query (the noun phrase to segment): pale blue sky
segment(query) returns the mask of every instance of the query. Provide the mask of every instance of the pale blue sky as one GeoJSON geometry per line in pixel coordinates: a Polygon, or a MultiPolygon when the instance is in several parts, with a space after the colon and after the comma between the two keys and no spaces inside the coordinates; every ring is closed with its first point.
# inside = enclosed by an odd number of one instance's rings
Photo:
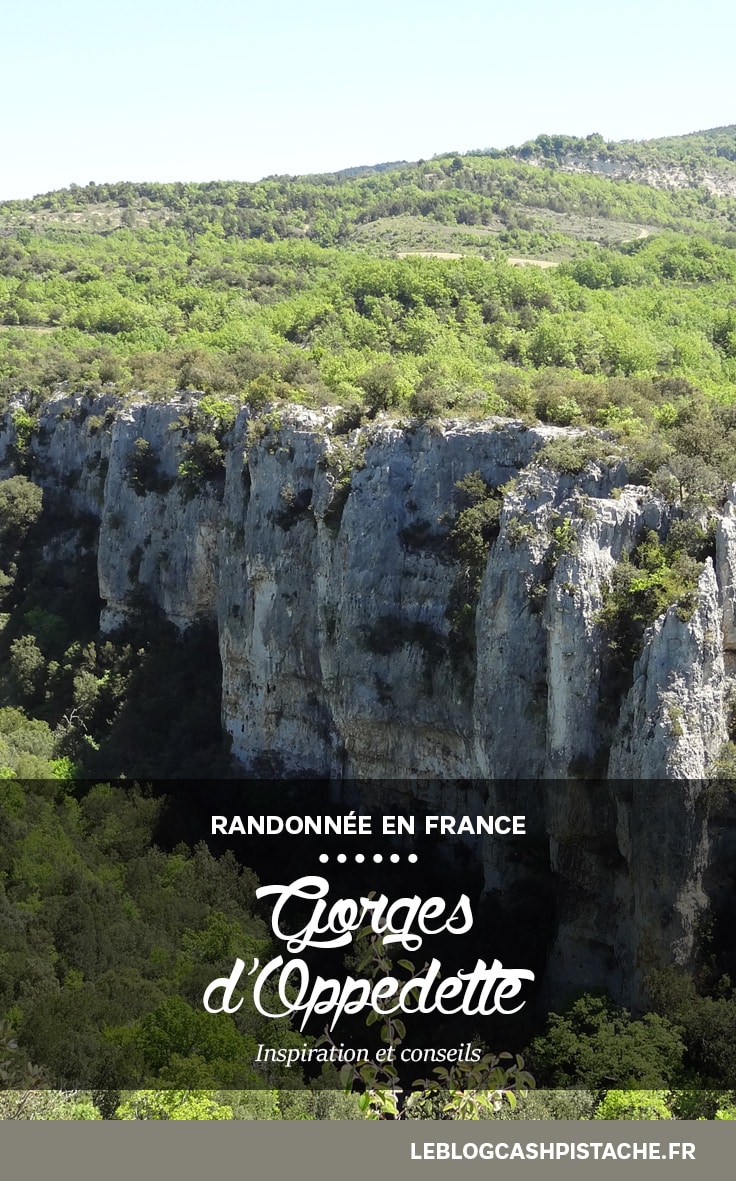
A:
{"type": "Polygon", "coordinates": [[[736,122],[733,52],[736,29],[736,5],[726,0],[620,0],[616,3],[576,0],[351,0],[286,0],[270,5],[234,0],[125,0],[115,5],[73,0],[0,0],[1,198],[18,197],[86,181],[253,179],[269,174],[326,171],[363,163],[427,157],[440,152],[519,143],[541,132],[601,133],[607,138],[648,138],[736,122]]]}

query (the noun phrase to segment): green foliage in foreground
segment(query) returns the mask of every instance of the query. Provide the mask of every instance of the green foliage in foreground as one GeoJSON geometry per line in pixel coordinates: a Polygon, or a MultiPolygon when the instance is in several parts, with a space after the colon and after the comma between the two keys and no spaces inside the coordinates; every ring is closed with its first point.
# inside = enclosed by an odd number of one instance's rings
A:
{"type": "Polygon", "coordinates": [[[356,1120],[362,1118],[358,1109],[357,1096],[345,1096],[342,1091],[326,1090],[277,1091],[273,1090],[218,1091],[194,1090],[143,1090],[111,1094],[82,1092],[15,1090],[0,1091],[0,1120],[154,1120],[158,1121],[261,1120],[356,1120]]]}
{"type": "Polygon", "coordinates": [[[23,1055],[43,1069],[48,1082],[112,1085],[125,1064],[123,1077],[160,1078],[174,1087],[179,1076],[206,1086],[249,1085],[257,1040],[269,1041],[270,1024],[246,1006],[234,1017],[212,1023],[201,1009],[203,985],[231,966],[235,953],[264,956],[270,946],[265,926],[253,916],[254,875],[238,867],[230,854],[215,860],[203,845],[166,854],[154,846],[153,834],[162,803],[142,791],[99,784],[77,798],[62,781],[20,782],[0,779],[0,936],[4,968],[0,985],[0,1013],[13,1023],[23,1055]]]}
{"type": "Polygon", "coordinates": [[[528,1056],[543,1093],[546,1087],[564,1087],[596,1095],[595,1119],[660,1118],[695,1119],[732,1118],[735,1091],[723,1089],[736,1081],[736,995],[729,977],[702,981],[699,987],[688,975],[672,970],[656,974],[649,982],[652,1011],[637,1019],[604,996],[587,994],[575,1001],[563,1014],[550,1014],[546,1032],[534,1040],[528,1056]]]}
{"type": "Polygon", "coordinates": [[[600,1120],[650,1120],[673,1119],[672,1113],[667,1105],[665,1093],[655,1091],[644,1091],[630,1092],[613,1090],[608,1092],[597,1108],[593,1118],[600,1120]]]}
{"type": "MultiPolygon", "coordinates": [[[[0,1120],[88,1120],[111,1119],[138,1120],[353,1120],[371,1117],[360,1111],[359,1097],[332,1090],[308,1091],[211,1091],[193,1090],[139,1091],[116,1094],[107,1105],[107,1096],[82,1092],[24,1091],[0,1091],[0,1120]]],[[[709,1096],[684,1110],[682,1104],[688,1093],[658,1090],[608,1091],[601,1095],[579,1089],[559,1091],[530,1091],[513,1107],[505,1105],[477,1117],[483,1120],[521,1121],[534,1120],[646,1120],[699,1119],[736,1120],[736,1105],[732,1091],[709,1096]]],[[[462,1114],[443,1114],[433,1107],[425,1110],[428,1100],[417,1095],[418,1103],[404,1112],[402,1119],[465,1119],[462,1114]]],[[[475,1097],[469,1094],[466,1100],[472,1105],[475,1097]]]]}
{"type": "Polygon", "coordinates": [[[532,1067],[543,1081],[552,1086],[578,1086],[588,1089],[661,1087],[665,1083],[674,1083],[681,1072],[685,1050],[680,1028],[666,1018],[649,1013],[640,1021],[635,1021],[604,997],[586,996],[574,1003],[565,1015],[551,1014],[547,1033],[532,1044],[532,1067]]]}

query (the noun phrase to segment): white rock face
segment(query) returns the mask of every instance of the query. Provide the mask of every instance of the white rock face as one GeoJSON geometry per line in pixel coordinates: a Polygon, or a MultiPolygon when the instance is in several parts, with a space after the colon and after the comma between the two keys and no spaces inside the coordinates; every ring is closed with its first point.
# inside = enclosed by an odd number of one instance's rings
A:
{"type": "MultiPolygon", "coordinates": [[[[717,527],[716,568],[706,562],[692,614],[671,607],[649,630],[629,688],[613,692],[607,643],[598,619],[613,569],[649,528],[664,537],[673,509],[646,488],[627,485],[624,467],[591,464],[579,477],[562,476],[532,461],[540,448],[565,430],[503,421],[379,426],[337,438],[324,415],[293,407],[253,418],[245,409],[225,440],[226,476],[185,490],[180,475],[192,398],[162,405],[140,400],[123,405],[107,395],[92,401],[58,397],[46,408],[33,450],[34,477],[74,512],[99,519],[98,571],[104,629],[121,624],[144,593],[181,629],[204,619],[217,626],[222,664],[222,717],[245,772],[433,781],[433,801],[450,811],[457,801],[448,780],[475,780],[473,806],[534,816],[537,851],[515,859],[500,842],[489,842],[484,869],[487,898],[532,890],[553,871],[556,932],[547,967],[550,996],[563,996],[582,979],[597,982],[626,1003],[637,1004],[652,966],[691,960],[706,907],[712,843],[701,784],[726,740],[731,681],[724,655],[736,650],[736,489],[717,527]],[[475,613],[468,611],[468,577],[447,539],[451,522],[464,504],[455,484],[473,471],[504,494],[499,529],[482,575],[475,613]],[[134,475],[141,452],[147,458],[142,480],[134,475]]],[[[0,423],[0,445],[15,442],[12,422],[0,423]]]]}
{"type": "Polygon", "coordinates": [[[697,607],[689,619],[681,619],[677,607],[670,607],[649,631],[642,654],[634,668],[634,683],[624,703],[610,755],[609,774],[612,778],[703,778],[728,736],[725,718],[728,687],[723,660],[723,616],[712,562],[708,559],[699,582],[697,607]]]}
{"type": "MultiPolygon", "coordinates": [[[[544,443],[566,431],[503,421],[378,427],[335,438],[326,416],[294,407],[254,419],[244,409],[225,443],[227,477],[186,490],[177,472],[192,434],[190,396],[165,404],[136,400],[125,406],[107,394],[92,400],[58,396],[47,405],[32,449],[38,479],[79,513],[99,518],[98,570],[103,629],[119,625],[143,592],[181,629],[201,619],[217,622],[223,669],[223,722],[244,767],[363,777],[510,778],[584,776],[699,778],[706,774],[726,736],[725,716],[729,684],[722,653],[736,647],[736,489],[732,494],[717,530],[717,577],[707,564],[691,619],[680,619],[674,607],[651,628],[625,700],[609,700],[605,641],[598,619],[612,570],[647,527],[663,534],[670,510],[646,488],[626,486],[624,468],[590,466],[581,477],[561,476],[531,461],[544,443]],[[498,537],[491,547],[473,621],[463,569],[447,540],[451,521],[464,504],[455,484],[476,470],[490,487],[506,487],[498,537]],[[142,449],[147,463],[142,480],[134,473],[142,449]]],[[[0,427],[6,445],[14,440],[9,418],[0,427]]]]}
{"type": "Polygon", "coordinates": [[[243,489],[242,441],[233,447],[224,504],[228,525],[221,558],[219,609],[224,680],[224,717],[237,752],[248,765],[259,756],[281,760],[287,769],[306,768],[321,774],[388,775],[459,777],[473,769],[472,677],[456,668],[463,654],[454,651],[449,609],[460,572],[448,553],[444,515],[459,503],[455,482],[478,469],[489,484],[505,484],[544,442],[544,432],[508,430],[502,426],[451,426],[439,435],[424,427],[411,432],[385,427],[371,440],[339,520],[329,509],[335,482],[323,458],[339,443],[315,430],[314,417],[300,413],[282,427],[278,442],[247,449],[248,492],[243,489]],[[284,521],[285,493],[310,504],[284,521]]]}
{"type": "MultiPolygon", "coordinates": [[[[560,160],[558,167],[563,172],[598,175],[611,179],[624,179],[660,189],[677,191],[697,187],[717,196],[732,197],[736,195],[736,177],[724,169],[695,167],[648,164],[644,165],[636,161],[603,159],[593,156],[569,153],[560,160]]],[[[543,157],[526,159],[527,163],[540,167],[549,166],[543,157]]]]}
{"type": "Polygon", "coordinates": [[[131,606],[131,595],[139,586],[180,630],[197,621],[215,617],[218,563],[218,542],[221,508],[212,488],[190,499],[174,488],[186,429],[179,427],[185,402],[162,404],[134,403],[120,412],[112,428],[108,468],[100,530],[98,569],[100,595],[107,602],[101,621],[103,630],[111,630],[123,621],[131,606]],[[131,483],[130,466],[136,455],[136,440],[144,440],[158,470],[152,480],[155,489],[143,493],[131,483]]]}
{"type": "Polygon", "coordinates": [[[736,651],[736,485],[731,485],[722,517],[717,523],[716,536],[716,570],[723,610],[723,647],[729,653],[736,651]]]}

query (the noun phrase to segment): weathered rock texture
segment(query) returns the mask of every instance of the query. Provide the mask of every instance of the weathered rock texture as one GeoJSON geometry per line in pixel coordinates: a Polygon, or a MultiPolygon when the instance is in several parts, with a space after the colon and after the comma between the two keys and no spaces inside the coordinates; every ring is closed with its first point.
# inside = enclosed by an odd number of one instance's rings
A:
{"type": "MultiPolygon", "coordinates": [[[[650,628],[628,692],[612,700],[599,614],[613,567],[635,546],[643,528],[665,535],[673,510],[647,488],[628,486],[623,464],[591,464],[580,477],[561,476],[533,459],[561,429],[506,422],[382,425],[336,438],[326,416],[294,407],[254,417],[244,409],[225,440],[226,472],[195,487],[183,485],[178,471],[186,442],[193,437],[192,402],[116,404],[111,396],[83,402],[60,396],[47,405],[32,444],[34,477],[67,500],[72,510],[99,518],[98,566],[103,628],[115,628],[145,592],[180,629],[204,618],[217,623],[222,664],[223,722],[245,771],[377,778],[496,779],[486,806],[530,813],[542,837],[541,861],[557,882],[556,933],[550,954],[549,987],[553,995],[585,978],[635,1002],[648,968],[691,959],[708,901],[705,878],[715,879],[703,780],[726,740],[730,694],[729,655],[736,647],[736,496],[732,495],[718,528],[716,564],[706,563],[690,619],[672,608],[650,628]],[[483,572],[475,615],[466,609],[467,579],[448,542],[449,524],[462,505],[456,482],[477,470],[490,487],[506,487],[498,534],[483,572]]],[[[494,842],[486,855],[485,877],[488,894],[530,884],[538,870],[494,842]]],[[[0,454],[15,438],[10,418],[0,431],[0,454]]]]}
{"type": "MultiPolygon", "coordinates": [[[[711,167],[684,163],[678,167],[668,164],[644,164],[634,159],[611,159],[604,156],[567,153],[556,164],[561,171],[580,174],[592,174],[615,180],[626,180],[660,189],[677,191],[685,189],[701,188],[714,195],[728,197],[736,196],[736,178],[727,161],[715,160],[711,167]]],[[[548,167],[550,163],[542,157],[526,158],[525,162],[540,167],[548,167]]]]}

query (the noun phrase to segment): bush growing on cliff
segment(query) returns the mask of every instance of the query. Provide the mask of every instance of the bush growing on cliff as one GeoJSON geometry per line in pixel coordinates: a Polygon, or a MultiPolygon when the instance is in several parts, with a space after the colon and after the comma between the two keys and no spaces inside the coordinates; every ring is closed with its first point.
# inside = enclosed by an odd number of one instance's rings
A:
{"type": "Polygon", "coordinates": [[[697,605],[697,584],[709,542],[706,532],[695,522],[684,520],[674,524],[667,541],[663,543],[655,532],[648,531],[630,556],[626,555],[614,568],[610,588],[603,588],[604,602],[598,619],[606,634],[609,653],[621,670],[630,668],[640,651],[645,630],[670,606],[676,605],[679,618],[687,622],[697,605]]]}
{"type": "Polygon", "coordinates": [[[715,778],[715,782],[712,786],[712,801],[714,805],[725,803],[728,797],[729,790],[733,790],[736,783],[736,743],[730,740],[721,746],[711,773],[715,778]]]}
{"type": "Polygon", "coordinates": [[[195,440],[185,442],[181,447],[183,458],[178,467],[178,475],[185,492],[190,496],[195,495],[202,490],[206,483],[224,478],[225,463],[223,450],[220,442],[214,434],[205,432],[198,435],[195,440]]]}
{"type": "Polygon", "coordinates": [[[592,462],[607,464],[620,456],[620,451],[592,433],[574,437],[562,436],[549,440],[539,452],[536,458],[538,463],[562,475],[571,476],[578,475],[583,472],[588,464],[592,462]]]}
{"type": "Polygon", "coordinates": [[[137,438],[134,442],[126,462],[126,472],[130,483],[137,495],[142,496],[147,493],[165,490],[161,477],[158,457],[150,442],[143,438],[137,438]]]}
{"type": "Polygon", "coordinates": [[[474,578],[478,578],[484,568],[491,544],[498,535],[503,492],[491,488],[484,482],[479,471],[475,471],[457,482],[455,486],[466,506],[457,513],[449,534],[450,543],[457,558],[466,565],[474,578]]]}
{"type": "Polygon", "coordinates": [[[480,471],[476,470],[455,483],[461,506],[451,521],[448,539],[451,553],[462,565],[451,589],[446,614],[451,626],[450,655],[454,667],[469,687],[472,681],[475,640],[474,631],[476,610],[481,583],[491,546],[498,535],[504,491],[488,486],[482,478],[480,471]]]}
{"type": "Polygon", "coordinates": [[[332,438],[318,461],[320,469],[329,473],[332,480],[331,494],[323,516],[324,523],[330,531],[336,534],[339,530],[343,512],[352,487],[353,474],[365,467],[365,452],[368,442],[367,436],[363,435],[350,443],[340,438],[332,438]]]}

